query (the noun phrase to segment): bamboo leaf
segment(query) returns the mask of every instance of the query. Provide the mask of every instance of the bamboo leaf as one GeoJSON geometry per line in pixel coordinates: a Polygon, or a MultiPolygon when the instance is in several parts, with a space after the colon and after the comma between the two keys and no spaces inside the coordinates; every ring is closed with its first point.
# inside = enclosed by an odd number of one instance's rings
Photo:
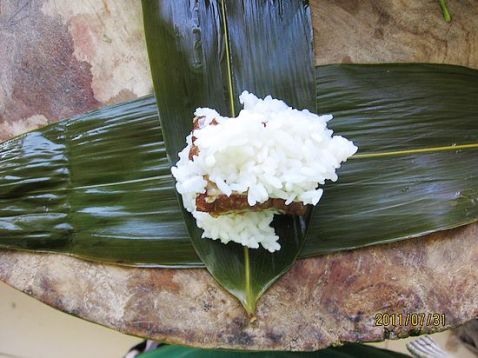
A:
{"type": "Polygon", "coordinates": [[[361,65],[322,66],[318,70],[318,112],[333,113],[335,117],[329,124],[336,132],[352,139],[359,147],[359,152],[339,172],[340,181],[326,186],[322,200],[314,215],[302,255],[306,256],[404,239],[477,221],[478,215],[478,101],[478,72],[461,67],[428,64],[374,65],[361,65]]]}
{"type": "Polygon", "coordinates": [[[90,259],[128,264],[151,265],[198,265],[199,261],[190,243],[189,238],[177,201],[163,142],[154,98],[148,97],[117,106],[109,107],[46,127],[39,131],[31,132],[1,144],[0,149],[0,243],[1,247],[53,252],[62,252],[90,259]]]}
{"type": "MultiPolygon", "coordinates": [[[[245,89],[262,96],[272,94],[299,108],[315,109],[315,84],[313,68],[312,28],[308,3],[302,0],[284,1],[244,1],[231,0],[203,2],[172,1],[143,1],[143,11],[150,62],[168,154],[174,164],[178,153],[185,145],[185,138],[191,131],[193,113],[197,107],[209,107],[218,109],[229,116],[236,116],[239,108],[238,95],[245,89]],[[209,43],[218,46],[211,52],[209,43]],[[289,46],[284,49],[284,42],[289,46]]],[[[222,286],[239,299],[249,314],[254,314],[256,302],[262,293],[293,264],[303,245],[308,218],[281,216],[276,218],[273,223],[276,232],[281,239],[282,250],[274,254],[262,249],[253,251],[234,243],[226,245],[202,238],[202,230],[198,229],[192,216],[183,210],[189,232],[195,250],[210,272],[222,286]]]]}
{"type": "MultiPolygon", "coordinates": [[[[311,219],[310,229],[301,257],[415,237],[434,231],[463,225],[478,220],[478,71],[458,66],[414,64],[380,65],[334,65],[317,67],[318,112],[335,114],[330,124],[336,132],[354,140],[360,147],[359,153],[342,167],[339,182],[328,185],[323,198],[311,219]]],[[[65,253],[99,261],[142,266],[204,266],[191,245],[174,190],[154,97],[147,97],[63,121],[0,144],[0,247],[65,253]]]]}

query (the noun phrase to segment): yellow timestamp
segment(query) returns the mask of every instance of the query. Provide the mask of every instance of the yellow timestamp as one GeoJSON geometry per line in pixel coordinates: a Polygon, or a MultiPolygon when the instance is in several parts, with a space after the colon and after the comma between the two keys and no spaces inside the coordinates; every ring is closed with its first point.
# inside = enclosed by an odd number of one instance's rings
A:
{"type": "Polygon", "coordinates": [[[374,318],[375,326],[401,326],[426,327],[431,327],[446,326],[446,315],[443,313],[423,313],[377,313],[374,318]]]}

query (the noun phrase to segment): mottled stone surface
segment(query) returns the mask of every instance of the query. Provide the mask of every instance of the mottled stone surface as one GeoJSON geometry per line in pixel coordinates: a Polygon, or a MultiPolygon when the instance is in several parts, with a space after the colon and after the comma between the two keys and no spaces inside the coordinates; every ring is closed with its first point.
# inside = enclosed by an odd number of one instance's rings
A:
{"type": "MultiPolygon", "coordinates": [[[[299,261],[259,302],[256,322],[251,324],[238,303],[218,286],[205,270],[136,269],[97,264],[61,255],[34,254],[0,251],[0,279],[52,306],[82,318],[108,326],[126,333],[190,345],[231,348],[312,350],[345,341],[374,341],[389,337],[404,337],[411,333],[436,331],[455,326],[478,316],[478,223],[461,228],[434,234],[429,237],[335,254],[299,261]],[[429,314],[446,314],[446,325],[417,327],[412,324],[386,327],[374,325],[376,313],[429,314]]],[[[139,1],[132,0],[117,2],[110,0],[87,2],[42,0],[0,1],[0,135],[3,139],[68,116],[146,94],[152,90],[142,29],[139,1]]],[[[437,1],[421,2],[386,0],[312,0],[317,63],[414,61],[460,64],[478,68],[478,1],[449,2],[455,20],[450,24],[443,22],[437,1]]]]}
{"type": "Polygon", "coordinates": [[[448,232],[437,233],[425,238],[330,255],[299,261],[259,302],[256,321],[251,325],[239,303],[220,288],[205,270],[134,269],[95,264],[65,256],[6,252],[0,252],[0,279],[45,302],[64,311],[127,333],[177,343],[226,348],[312,350],[346,341],[375,341],[390,337],[406,337],[411,333],[439,331],[478,316],[477,292],[478,286],[478,223],[448,232]],[[415,326],[410,323],[396,327],[376,326],[375,316],[382,313],[399,314],[445,314],[446,324],[415,326]]]}
{"type": "Polygon", "coordinates": [[[152,92],[152,84],[144,39],[140,2],[133,0],[116,2],[111,0],[85,2],[79,1],[27,0],[0,0],[0,141],[58,120],[95,109],[105,105],[143,96],[152,92]]]}
{"type": "Polygon", "coordinates": [[[382,0],[311,0],[314,19],[314,41],[317,64],[342,63],[418,62],[446,63],[474,67],[478,66],[478,0],[449,1],[448,4],[454,20],[449,24],[443,20],[441,10],[437,0],[426,1],[382,0]]]}

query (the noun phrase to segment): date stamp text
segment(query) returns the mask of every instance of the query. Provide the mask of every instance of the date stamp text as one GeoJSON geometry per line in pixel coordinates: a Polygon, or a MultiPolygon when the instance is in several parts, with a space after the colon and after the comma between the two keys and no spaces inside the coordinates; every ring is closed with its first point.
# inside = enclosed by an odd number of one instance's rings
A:
{"type": "Polygon", "coordinates": [[[446,315],[443,313],[427,313],[423,312],[421,313],[377,313],[374,318],[375,326],[396,326],[429,327],[437,327],[446,325],[446,315]]]}

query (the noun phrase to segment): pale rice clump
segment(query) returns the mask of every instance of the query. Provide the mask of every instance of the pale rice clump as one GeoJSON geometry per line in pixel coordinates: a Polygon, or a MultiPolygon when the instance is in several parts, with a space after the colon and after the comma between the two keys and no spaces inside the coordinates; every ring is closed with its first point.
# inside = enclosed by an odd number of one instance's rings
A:
{"type": "Polygon", "coordinates": [[[253,212],[223,214],[215,217],[205,212],[197,212],[195,199],[198,194],[205,193],[207,182],[203,177],[208,176],[210,181],[215,183],[222,193],[229,196],[234,192],[246,195],[249,206],[267,201],[270,198],[284,199],[287,205],[295,201],[316,205],[320,200],[323,190],[317,187],[324,184],[326,180],[337,181],[336,171],[344,161],[356,152],[357,148],[352,142],[341,136],[333,136],[333,131],[327,128],[327,121],[333,118],[331,114],[318,116],[306,110],[293,109],[280,100],[274,99],[268,96],[262,100],[245,91],[239,98],[244,107],[236,118],[221,117],[214,109],[198,108],[194,114],[198,117],[203,117],[200,129],[194,131],[195,143],[200,152],[189,161],[189,153],[192,146],[192,135],[187,136],[187,145],[179,154],[179,160],[172,172],[177,181],[176,188],[182,196],[185,207],[196,219],[198,227],[204,230],[203,237],[220,241],[225,244],[231,241],[253,248],[263,247],[272,252],[280,249],[278,238],[270,224],[276,211],[272,209],[253,212]],[[217,125],[208,125],[215,118],[217,125]]]}

